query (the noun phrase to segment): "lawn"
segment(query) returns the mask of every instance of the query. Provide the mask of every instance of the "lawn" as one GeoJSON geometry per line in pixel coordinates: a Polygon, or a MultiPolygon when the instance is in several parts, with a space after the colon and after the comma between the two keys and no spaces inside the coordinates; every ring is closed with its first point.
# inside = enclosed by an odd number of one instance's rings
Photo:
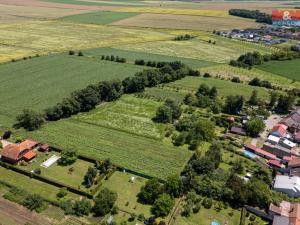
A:
{"type": "MultiPolygon", "coordinates": [[[[79,188],[85,191],[87,190],[83,184],[81,183],[84,181],[84,177],[89,167],[94,167],[94,164],[80,159],[76,160],[76,162],[71,165],[67,166],[61,166],[56,163],[47,168],[40,166],[41,164],[52,156],[55,155],[59,155],[59,153],[55,152],[51,152],[50,154],[46,154],[42,152],[38,152],[37,158],[31,163],[25,166],[19,166],[23,169],[30,171],[34,170],[38,168],[41,170],[41,175],[43,176],[67,185],[73,186],[75,188],[79,188]],[[72,172],[70,172],[71,167],[72,168],[72,172]]],[[[90,187],[93,188],[94,186],[90,187]]]]}
{"type": "Polygon", "coordinates": [[[224,224],[231,225],[236,225],[240,224],[240,217],[241,211],[239,210],[235,210],[229,207],[227,209],[223,209],[219,212],[218,212],[212,208],[210,209],[206,209],[202,206],[200,210],[197,214],[193,214],[189,217],[178,216],[176,220],[175,225],[211,225],[211,224],[214,220],[218,221],[221,225],[226,225],[224,224]],[[232,217],[228,214],[233,213],[232,217]]]}
{"type": "Polygon", "coordinates": [[[203,60],[197,60],[188,58],[176,57],[166,55],[162,54],[153,54],[150,52],[144,52],[128,50],[124,50],[113,48],[96,48],[94,49],[88,49],[83,51],[85,55],[94,56],[99,58],[103,55],[113,55],[126,58],[128,62],[135,63],[133,62],[137,59],[143,59],[146,61],[163,61],[165,62],[180,61],[195,69],[198,69],[202,67],[211,66],[217,64],[212,62],[203,60]]]}
{"type": "Polygon", "coordinates": [[[74,15],[68,16],[61,18],[61,20],[66,21],[77,23],[97,24],[101,24],[102,25],[107,24],[121,20],[138,15],[140,13],[130,12],[114,12],[104,11],[100,11],[98,12],[93,12],[81,14],[74,15]]]}
{"type": "Polygon", "coordinates": [[[122,131],[130,133],[159,140],[163,138],[163,134],[164,126],[161,124],[154,123],[152,119],[155,116],[156,110],[161,104],[156,101],[152,100],[137,98],[130,95],[125,95],[120,100],[113,102],[109,103],[105,103],[97,107],[95,110],[74,117],[72,118],[77,119],[82,122],[94,124],[101,127],[105,127],[122,131]]]}
{"type": "MultiPolygon", "coordinates": [[[[38,194],[49,200],[54,201],[58,200],[57,199],[56,194],[58,193],[60,189],[52,185],[36,180],[7,169],[0,167],[0,180],[13,186],[15,186],[28,192],[34,194],[38,194]]],[[[67,198],[76,198],[79,196],[72,193],[68,193],[67,198]]]]}
{"type": "Polygon", "coordinates": [[[117,205],[119,209],[124,210],[131,213],[136,213],[134,214],[138,215],[142,213],[147,217],[151,216],[150,215],[150,205],[144,205],[138,202],[137,194],[140,192],[141,187],[145,184],[147,180],[141,177],[137,177],[134,175],[127,173],[117,171],[108,179],[110,180],[105,180],[102,182],[102,186],[114,191],[118,194],[118,198],[116,204],[117,205]],[[133,182],[129,182],[131,177],[135,177],[135,180],[133,182]]]}
{"type": "Polygon", "coordinates": [[[272,61],[264,63],[261,65],[257,66],[257,68],[261,70],[279,75],[290,79],[296,81],[300,81],[300,75],[299,77],[300,71],[300,59],[293,59],[295,60],[277,61],[272,61]]]}
{"type": "Polygon", "coordinates": [[[250,43],[213,36],[207,33],[208,34],[202,34],[198,37],[187,41],[171,41],[173,40],[163,41],[149,42],[129,44],[124,45],[120,46],[116,46],[115,48],[125,50],[143,52],[166,55],[176,57],[189,58],[199,60],[211,61],[217,63],[227,63],[232,59],[236,59],[242,54],[249,52],[259,51],[263,54],[274,52],[275,50],[271,48],[268,48],[258,44],[250,43]],[[210,39],[212,42],[216,41],[215,44],[209,42],[210,39]]]}
{"type": "Polygon", "coordinates": [[[52,106],[66,97],[73,91],[86,87],[86,86],[103,80],[122,79],[129,76],[133,76],[136,72],[141,71],[144,67],[127,64],[123,64],[106,61],[97,61],[85,57],[73,56],[69,56],[66,54],[49,55],[49,56],[34,58],[19,62],[0,65],[0,97],[0,119],[2,126],[11,126],[14,122],[15,118],[23,109],[28,108],[35,110],[40,111],[50,106],[52,106]]]}
{"type": "Polygon", "coordinates": [[[269,95],[267,89],[259,87],[255,87],[244,84],[218,79],[213,78],[193,77],[185,77],[184,79],[173,82],[165,85],[167,87],[171,87],[175,89],[183,89],[187,91],[197,91],[198,87],[202,84],[206,84],[211,87],[214,86],[217,88],[218,94],[219,96],[224,97],[228,96],[229,95],[238,95],[236,94],[243,95],[247,100],[251,95],[253,90],[257,90],[258,92],[258,96],[263,99],[267,99],[269,95]]]}
{"type": "Polygon", "coordinates": [[[80,154],[95,158],[96,159],[105,159],[110,158],[112,162],[133,170],[136,171],[161,178],[165,178],[170,175],[180,172],[188,160],[192,153],[183,148],[174,147],[172,144],[169,144],[149,138],[144,137],[130,133],[108,128],[92,123],[85,122],[80,120],[80,116],[74,118],[66,119],[46,124],[40,129],[36,131],[23,134],[27,137],[31,137],[32,139],[69,149],[74,149],[78,150],[80,154]]]}

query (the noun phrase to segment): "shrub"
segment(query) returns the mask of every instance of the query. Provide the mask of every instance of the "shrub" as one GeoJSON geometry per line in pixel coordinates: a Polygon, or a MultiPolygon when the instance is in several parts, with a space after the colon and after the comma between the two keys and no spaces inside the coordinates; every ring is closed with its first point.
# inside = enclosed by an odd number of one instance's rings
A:
{"type": "Polygon", "coordinates": [[[256,220],[256,216],[254,215],[250,215],[249,219],[251,220],[249,221],[253,221],[252,222],[256,220]]]}
{"type": "Polygon", "coordinates": [[[83,56],[83,54],[80,50],[78,53],[78,56],[83,56]]]}
{"type": "Polygon", "coordinates": [[[75,55],[75,52],[71,50],[69,51],[69,55],[75,55]]]}
{"type": "Polygon", "coordinates": [[[67,188],[63,187],[65,188],[61,188],[59,192],[57,193],[57,197],[60,198],[61,198],[65,197],[68,193],[67,188]]]}

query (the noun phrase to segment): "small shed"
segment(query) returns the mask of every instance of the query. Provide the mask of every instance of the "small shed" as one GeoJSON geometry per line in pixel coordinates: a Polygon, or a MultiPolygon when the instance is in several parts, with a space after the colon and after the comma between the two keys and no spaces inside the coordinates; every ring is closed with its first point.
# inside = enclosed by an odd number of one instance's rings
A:
{"type": "Polygon", "coordinates": [[[240,135],[245,136],[246,134],[246,132],[243,128],[239,127],[232,127],[230,130],[231,133],[240,135]]]}

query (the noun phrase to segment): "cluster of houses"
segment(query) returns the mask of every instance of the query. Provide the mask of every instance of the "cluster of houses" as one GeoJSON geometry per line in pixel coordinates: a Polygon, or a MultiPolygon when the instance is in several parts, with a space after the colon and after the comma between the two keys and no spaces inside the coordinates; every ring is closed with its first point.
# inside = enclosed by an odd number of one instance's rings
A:
{"type": "Polygon", "coordinates": [[[269,214],[271,218],[273,221],[273,225],[300,225],[300,204],[298,203],[291,203],[286,201],[282,201],[278,206],[271,204],[269,208],[269,214]]]}
{"type": "Polygon", "coordinates": [[[12,164],[16,164],[19,162],[24,160],[24,161],[28,162],[34,159],[37,155],[37,150],[45,152],[49,151],[49,145],[45,144],[42,144],[32,140],[28,139],[20,143],[12,143],[5,146],[4,147],[1,152],[1,160],[12,164]]]}
{"type": "Polygon", "coordinates": [[[290,40],[300,40],[300,32],[292,32],[289,27],[284,27],[276,28],[268,26],[267,26],[256,29],[247,29],[243,30],[237,29],[223,31],[217,32],[217,34],[228,38],[244,40],[257,43],[262,43],[266,45],[271,45],[284,43],[289,41],[290,40]]]}
{"type": "Polygon", "coordinates": [[[277,124],[271,130],[267,139],[261,149],[251,144],[245,145],[245,151],[250,153],[256,156],[259,156],[268,160],[268,165],[273,168],[278,170],[281,174],[276,176],[274,182],[273,186],[274,190],[276,190],[286,194],[291,197],[300,197],[300,150],[299,146],[300,142],[300,108],[298,108],[285,117],[277,124]]]}

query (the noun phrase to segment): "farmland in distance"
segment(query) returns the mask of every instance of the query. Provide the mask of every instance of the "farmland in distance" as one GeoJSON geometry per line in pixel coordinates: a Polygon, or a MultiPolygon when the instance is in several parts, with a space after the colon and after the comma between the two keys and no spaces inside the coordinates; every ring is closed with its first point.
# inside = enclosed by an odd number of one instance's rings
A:
{"type": "Polygon", "coordinates": [[[96,61],[87,57],[69,56],[66,54],[59,54],[42,57],[39,57],[12,63],[5,64],[0,66],[0,96],[3,96],[0,100],[0,117],[2,126],[11,126],[15,118],[23,109],[28,108],[39,111],[55,104],[71,93],[71,92],[102,80],[122,79],[129,76],[133,76],[136,72],[141,71],[144,67],[127,64],[123,64],[107,61],[96,61]]]}

